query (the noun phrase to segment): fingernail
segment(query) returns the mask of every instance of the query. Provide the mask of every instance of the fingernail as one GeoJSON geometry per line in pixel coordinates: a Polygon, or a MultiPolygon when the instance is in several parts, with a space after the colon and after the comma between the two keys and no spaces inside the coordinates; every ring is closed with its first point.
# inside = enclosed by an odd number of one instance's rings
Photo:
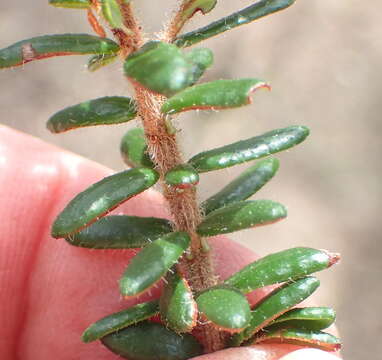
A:
{"type": "Polygon", "coordinates": [[[282,360],[308,360],[306,359],[313,360],[338,360],[340,359],[336,356],[330,353],[321,350],[313,349],[302,349],[293,352],[279,359],[282,360]]]}

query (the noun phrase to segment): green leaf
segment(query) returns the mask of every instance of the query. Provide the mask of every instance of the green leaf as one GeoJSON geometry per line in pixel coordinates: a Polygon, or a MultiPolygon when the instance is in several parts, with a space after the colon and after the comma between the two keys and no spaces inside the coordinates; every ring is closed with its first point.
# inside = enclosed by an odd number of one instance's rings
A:
{"type": "Polygon", "coordinates": [[[324,307],[307,307],[305,308],[297,308],[290,310],[274,320],[271,324],[264,329],[266,331],[272,331],[289,328],[294,328],[312,331],[317,331],[322,330],[327,328],[334,323],[336,316],[335,312],[332,308],[324,307]]]}
{"type": "Polygon", "coordinates": [[[168,234],[146,246],[131,260],[120,281],[120,290],[123,296],[129,297],[138,295],[146,291],[157,283],[179,259],[187,249],[190,242],[190,238],[188,234],[184,232],[173,232],[168,234]]]}
{"type": "Polygon", "coordinates": [[[181,189],[188,188],[196,185],[199,181],[199,176],[193,167],[187,164],[183,164],[175,167],[165,174],[165,181],[167,185],[173,186],[181,189]]]}
{"type": "Polygon", "coordinates": [[[188,334],[183,334],[179,335],[159,323],[142,322],[136,325],[114,333],[107,336],[102,339],[102,343],[111,351],[129,360],[186,360],[203,354],[201,346],[193,336],[188,334]]]}
{"type": "Polygon", "coordinates": [[[249,23],[262,17],[284,9],[292,5],[296,0],[261,0],[252,5],[221,19],[214,22],[206,26],[185,34],[181,35],[175,39],[174,43],[180,47],[187,47],[217,35],[224,32],[249,23]]]}
{"type": "Polygon", "coordinates": [[[125,61],[124,68],[126,76],[139,83],[143,86],[152,91],[167,96],[171,96],[192,84],[194,80],[195,65],[188,60],[180,49],[174,45],[157,41],[150,41],[144,45],[141,49],[130,55],[125,61]]]}
{"type": "Polygon", "coordinates": [[[152,301],[150,302],[142,303],[122,311],[110,315],[103,318],[89,326],[84,332],[82,336],[82,340],[85,344],[102,338],[107,335],[125,328],[147,319],[155,315],[159,312],[158,303],[157,301],[152,301]]]}
{"type": "Polygon", "coordinates": [[[214,325],[223,330],[232,333],[241,331],[248,325],[251,318],[251,312],[249,304],[246,298],[242,293],[235,289],[224,286],[217,286],[201,293],[196,299],[199,311],[203,317],[212,322],[214,325]]]}
{"type": "Polygon", "coordinates": [[[340,350],[341,346],[341,341],[336,337],[330,334],[324,332],[316,331],[309,331],[301,329],[285,329],[272,332],[264,332],[258,337],[249,343],[252,344],[264,344],[268,343],[273,344],[278,343],[287,344],[291,344],[303,346],[307,346],[320,349],[327,351],[335,351],[340,350]]]}
{"type": "Polygon", "coordinates": [[[251,313],[251,318],[250,325],[242,332],[233,336],[232,340],[232,346],[239,346],[244,341],[249,339],[275,319],[308,297],[318,288],[320,283],[318,279],[314,277],[306,277],[298,280],[289,282],[274,290],[259,303],[255,307],[251,313]]]}
{"type": "Polygon", "coordinates": [[[115,96],[111,97],[105,97],[87,101],[64,109],[56,113],[48,120],[47,127],[53,133],[59,133],[78,128],[92,126],[118,124],[127,122],[135,118],[137,114],[136,105],[135,101],[126,97],[115,96]]]}
{"type": "Polygon", "coordinates": [[[109,24],[112,29],[122,29],[125,27],[123,22],[123,18],[119,4],[117,0],[101,0],[102,13],[105,19],[109,24]]]}
{"type": "Polygon", "coordinates": [[[90,7],[91,5],[89,0],[49,0],[49,4],[55,6],[55,7],[66,8],[82,9],[86,9],[90,7]]]}
{"type": "Polygon", "coordinates": [[[91,186],[87,189],[76,196],[57,217],[52,228],[52,236],[56,238],[66,237],[85,228],[130,198],[142,192],[156,183],[160,176],[153,170],[145,168],[138,168],[121,172],[105,178],[91,186]]]}
{"type": "Polygon", "coordinates": [[[244,201],[231,204],[223,208],[214,211],[207,215],[201,224],[197,228],[197,233],[202,236],[212,236],[221,234],[230,233],[240,230],[274,223],[281,220],[287,216],[287,210],[283,205],[269,200],[257,200],[253,201],[244,201]]]}
{"type": "Polygon", "coordinates": [[[296,247],[268,255],[248,265],[241,270],[225,280],[225,284],[235,287],[244,293],[248,293],[258,288],[302,277],[327,268],[336,263],[339,259],[338,254],[331,254],[326,251],[303,247],[296,247]]]}
{"type": "Polygon", "coordinates": [[[153,241],[166,234],[172,232],[172,228],[170,222],[164,219],[149,217],[141,217],[121,215],[112,215],[103,218],[79,232],[66,239],[71,245],[80,247],[98,249],[119,249],[140,248],[149,244],[153,241]]]}
{"type": "Polygon", "coordinates": [[[182,5],[182,10],[180,18],[180,27],[182,27],[188,19],[189,20],[196,12],[200,11],[204,14],[206,14],[214,9],[215,5],[216,7],[217,0],[184,0],[183,4],[182,5]]]}
{"type": "Polygon", "coordinates": [[[200,153],[191,158],[188,163],[194,167],[199,173],[222,169],[267,156],[290,148],[302,142],[309,134],[309,129],[304,126],[291,126],[286,128],[274,130],[252,138],[234,143],[218,148],[200,153]]]}
{"type": "Polygon", "coordinates": [[[98,54],[114,54],[118,52],[119,48],[118,44],[111,40],[91,35],[83,34],[60,34],[58,35],[48,35],[36,37],[18,42],[6,48],[0,50],[0,68],[20,66],[29,62],[56,56],[73,55],[98,54]]]}
{"type": "Polygon", "coordinates": [[[194,65],[193,70],[193,76],[192,74],[193,80],[190,86],[197,82],[208,68],[213,64],[214,58],[213,53],[210,49],[204,48],[196,48],[185,54],[185,58],[194,65]]]}
{"type": "Polygon", "coordinates": [[[196,304],[190,287],[186,279],[181,277],[175,270],[174,274],[168,274],[166,283],[163,289],[159,304],[160,308],[161,318],[165,322],[166,326],[178,333],[190,332],[196,325],[197,317],[198,313],[196,304]]]}
{"type": "Polygon", "coordinates": [[[133,167],[140,167],[140,166],[152,168],[155,167],[149,156],[147,150],[147,146],[145,137],[143,129],[139,128],[135,128],[128,131],[124,136],[121,141],[120,149],[122,157],[127,165],[133,167]]]}
{"type": "Polygon", "coordinates": [[[213,211],[226,206],[232,203],[245,200],[250,197],[262,188],[267,182],[273,178],[279,167],[279,161],[275,158],[268,158],[261,161],[244,171],[241,175],[231,182],[220,191],[202,203],[201,207],[206,215],[213,211]]]}
{"type": "Polygon", "coordinates": [[[188,20],[193,17],[196,12],[200,11],[204,14],[209,13],[215,6],[218,0],[183,0],[181,5],[173,22],[171,23],[172,37],[176,36],[183,27],[188,20]]]}
{"type": "Polygon", "coordinates": [[[251,94],[258,89],[263,88],[270,88],[267,84],[261,80],[255,79],[242,79],[238,80],[219,80],[194,86],[186,89],[172,97],[163,104],[161,112],[171,114],[178,113],[183,111],[199,109],[225,109],[238,107],[250,104],[251,102],[251,94]]]}
{"type": "Polygon", "coordinates": [[[95,55],[90,58],[87,65],[87,69],[91,72],[93,72],[99,70],[99,69],[112,63],[116,60],[118,59],[118,55],[114,54],[105,55],[103,54],[101,55],[95,55]]]}

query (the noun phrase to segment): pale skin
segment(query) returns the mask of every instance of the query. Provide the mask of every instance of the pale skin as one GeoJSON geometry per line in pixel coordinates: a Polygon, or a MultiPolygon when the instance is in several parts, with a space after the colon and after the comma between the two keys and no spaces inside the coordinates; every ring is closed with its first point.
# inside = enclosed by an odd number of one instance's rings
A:
{"type": "MultiPolygon", "coordinates": [[[[0,301],[2,308],[0,315],[1,330],[0,345],[1,357],[8,360],[77,360],[108,360],[119,359],[98,342],[87,344],[81,343],[80,334],[91,323],[106,315],[134,304],[137,300],[123,300],[119,294],[117,282],[134,251],[106,251],[82,249],[70,246],[62,239],[57,240],[50,237],[50,225],[57,214],[73,196],[90,185],[112,172],[107,168],[31,137],[6,127],[0,127],[0,182],[1,186],[0,259],[0,301]]],[[[202,360],[331,360],[339,357],[323,351],[288,345],[269,345],[247,348],[230,349],[196,358],[202,360]]],[[[256,254],[226,239],[212,239],[217,271],[224,278],[244,265],[256,259],[256,254]]],[[[125,203],[118,211],[132,215],[165,217],[164,202],[160,195],[153,191],[149,191],[125,203]]],[[[252,301],[260,298],[264,293],[253,294],[252,301]]],[[[150,295],[139,297],[139,302],[146,300],[150,295]]],[[[159,289],[151,291],[152,296],[158,295],[159,289]]]]}

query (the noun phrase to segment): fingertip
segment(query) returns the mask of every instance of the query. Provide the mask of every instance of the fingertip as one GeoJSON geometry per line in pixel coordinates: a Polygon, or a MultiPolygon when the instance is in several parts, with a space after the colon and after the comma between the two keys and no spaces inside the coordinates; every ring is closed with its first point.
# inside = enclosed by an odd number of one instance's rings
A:
{"type": "Polygon", "coordinates": [[[310,348],[308,349],[301,349],[288,354],[287,355],[282,357],[280,360],[308,360],[306,359],[313,360],[337,360],[339,359],[335,354],[320,350],[316,349],[312,349],[310,348]]]}
{"type": "Polygon", "coordinates": [[[276,346],[270,345],[259,345],[259,346],[231,348],[210,354],[205,355],[198,357],[192,359],[194,360],[277,360],[287,354],[301,348],[295,345],[280,345],[276,346]]]}

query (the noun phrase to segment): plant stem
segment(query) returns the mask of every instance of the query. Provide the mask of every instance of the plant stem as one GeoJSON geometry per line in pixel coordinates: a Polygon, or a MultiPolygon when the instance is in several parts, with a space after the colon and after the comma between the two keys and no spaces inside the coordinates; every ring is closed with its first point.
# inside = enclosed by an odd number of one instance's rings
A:
{"type": "MultiPolygon", "coordinates": [[[[164,175],[172,168],[184,162],[181,155],[175,134],[168,131],[165,115],[161,113],[160,109],[166,98],[150,91],[137,83],[133,83],[135,89],[139,115],[143,124],[149,153],[156,166],[162,180],[163,195],[167,201],[173,220],[175,230],[188,232],[191,237],[191,251],[188,258],[184,257],[177,266],[184,275],[193,291],[197,292],[217,284],[218,279],[214,272],[210,251],[206,252],[202,245],[202,240],[196,232],[196,228],[203,218],[196,197],[196,188],[179,190],[167,185],[163,182],[164,175]]],[[[199,324],[196,330],[202,342],[207,353],[225,348],[225,335],[211,325],[199,324]]],[[[142,37],[141,30],[134,17],[130,3],[126,5],[120,2],[125,24],[135,34],[128,44],[120,41],[122,47],[129,47],[124,53],[128,53],[142,45],[142,37]]],[[[171,37],[166,36],[166,41],[171,41],[171,37]]],[[[166,31],[166,35],[174,32],[166,31]]]]}
{"type": "Polygon", "coordinates": [[[185,24],[186,20],[183,18],[183,14],[190,2],[186,0],[182,2],[182,3],[177,11],[175,15],[172,19],[166,30],[165,37],[167,39],[170,41],[174,40],[182,28],[185,24]]]}
{"type": "MultiPolygon", "coordinates": [[[[217,278],[214,274],[210,253],[203,251],[202,246],[201,239],[195,230],[202,218],[196,198],[196,192],[193,188],[180,191],[163,183],[162,180],[163,193],[168,203],[176,230],[185,231],[189,233],[191,237],[191,257],[182,259],[179,264],[180,271],[183,273],[194,292],[196,292],[217,284],[217,278]]],[[[160,174],[162,179],[166,172],[175,166],[183,163],[177,142],[175,134],[169,134],[167,130],[166,121],[160,110],[164,97],[152,93],[135,83],[136,98],[138,103],[139,113],[142,120],[146,136],[148,147],[148,151],[154,162],[157,170],[160,174]]],[[[205,325],[199,325],[197,330],[203,340],[203,344],[206,352],[212,352],[224,348],[224,338],[218,330],[211,326],[205,325]]]]}

